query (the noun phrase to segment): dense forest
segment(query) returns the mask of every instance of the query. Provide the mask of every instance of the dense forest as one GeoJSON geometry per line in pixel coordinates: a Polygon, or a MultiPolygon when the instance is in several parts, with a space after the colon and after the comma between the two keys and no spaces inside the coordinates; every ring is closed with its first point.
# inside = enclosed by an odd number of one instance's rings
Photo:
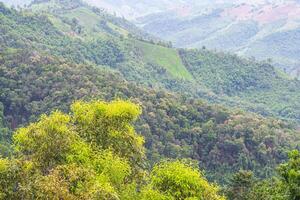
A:
{"type": "Polygon", "coordinates": [[[203,49],[201,50],[181,50],[180,53],[188,69],[196,79],[217,94],[222,95],[226,95],[233,98],[249,110],[259,113],[266,116],[268,115],[279,116],[289,119],[294,119],[298,120],[300,117],[298,99],[300,98],[299,94],[300,82],[296,79],[290,79],[287,75],[280,71],[270,64],[270,61],[258,62],[253,58],[247,59],[243,59],[236,56],[220,52],[218,53],[203,49]]]}
{"type": "Polygon", "coordinates": [[[44,0],[36,2],[22,12],[3,10],[6,14],[2,16],[2,42],[10,47],[26,47],[39,52],[45,51],[49,54],[67,59],[78,64],[87,63],[106,66],[121,73],[125,79],[148,87],[161,88],[195,98],[201,98],[213,103],[239,108],[266,116],[277,117],[291,121],[299,121],[300,110],[299,81],[291,78],[283,72],[277,70],[269,62],[260,62],[253,59],[244,59],[233,55],[206,50],[180,50],[169,48],[169,44],[160,41],[140,31],[124,19],[115,17],[108,14],[103,10],[91,7],[79,1],[69,1],[44,0]]]}
{"type": "Polygon", "coordinates": [[[290,160],[286,163],[279,166],[278,170],[279,178],[275,177],[271,180],[257,181],[251,172],[241,171],[235,174],[225,190],[221,191],[219,186],[209,183],[192,160],[166,160],[158,163],[149,171],[145,169],[144,139],[134,131],[133,123],[142,112],[138,105],[121,100],[108,103],[100,101],[85,102],[79,101],[72,104],[70,114],[65,114],[59,111],[53,112],[49,115],[42,115],[38,122],[32,123],[26,127],[18,129],[13,136],[13,157],[0,159],[0,199],[131,199],[153,199],[161,200],[168,199],[172,200],[191,199],[218,200],[226,199],[225,194],[230,199],[289,199],[294,200],[299,199],[299,176],[300,152],[292,151],[289,155],[290,160]]]}
{"type": "Polygon", "coordinates": [[[100,9],[90,7],[78,0],[50,1],[37,1],[27,8],[19,11],[0,5],[0,130],[1,135],[0,190],[2,199],[222,199],[299,199],[299,152],[300,135],[297,129],[299,117],[299,82],[275,70],[272,65],[241,58],[232,55],[203,50],[179,50],[170,48],[169,44],[143,33],[125,20],[113,16],[100,9]]]}

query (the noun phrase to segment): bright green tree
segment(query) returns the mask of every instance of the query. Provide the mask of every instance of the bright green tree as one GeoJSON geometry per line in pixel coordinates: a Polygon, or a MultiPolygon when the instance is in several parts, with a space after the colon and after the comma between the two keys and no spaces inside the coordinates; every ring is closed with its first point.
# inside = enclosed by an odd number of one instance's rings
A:
{"type": "Polygon", "coordinates": [[[71,106],[73,123],[76,124],[76,130],[83,139],[92,144],[99,149],[110,149],[119,156],[127,158],[134,164],[141,162],[144,156],[144,139],[135,132],[133,123],[141,113],[140,107],[132,103],[124,101],[115,101],[108,103],[100,101],[95,101],[90,103],[80,102],[81,101],[75,103],[71,106]]]}
{"type": "Polygon", "coordinates": [[[110,103],[96,101],[91,103],[77,102],[71,106],[72,113],[68,115],[58,111],[54,112],[48,116],[44,115],[38,121],[16,131],[13,138],[14,156],[9,159],[0,159],[0,199],[12,200],[17,199],[30,199],[76,200],[80,199],[93,200],[178,200],[184,199],[223,200],[224,198],[218,195],[218,186],[209,184],[200,171],[188,165],[178,161],[170,162],[164,162],[155,166],[151,173],[150,181],[143,176],[146,172],[141,167],[144,161],[144,139],[135,132],[133,124],[141,112],[139,106],[126,101],[114,101],[110,103]]]}
{"type": "MultiPolygon", "coordinates": [[[[132,155],[138,154],[132,149],[125,149],[129,146],[121,146],[127,142],[135,142],[141,146],[131,148],[139,149],[140,159],[143,155],[143,139],[135,133],[130,121],[134,119],[140,114],[139,107],[134,104],[122,101],[107,103],[98,103],[107,107],[106,115],[96,119],[94,126],[100,128],[104,124],[117,120],[100,132],[96,132],[93,134],[104,134],[101,136],[94,135],[97,139],[97,143],[91,143],[82,134],[83,127],[92,128],[88,121],[84,124],[80,123],[77,119],[84,119],[87,113],[80,113],[84,108],[95,104],[91,103],[84,104],[81,102],[75,103],[72,107],[74,112],[72,116],[56,111],[49,116],[43,115],[38,122],[30,124],[29,126],[19,129],[15,134],[13,138],[13,144],[15,152],[15,158],[11,159],[0,159],[0,189],[3,199],[120,199],[122,193],[131,178],[132,168],[129,161],[132,155]],[[108,135],[119,130],[124,135],[108,135]],[[78,109],[75,113],[74,107],[78,109]],[[109,137],[105,138],[104,135],[109,137]]],[[[91,133],[91,130],[86,129],[87,133],[91,133]]],[[[99,112],[96,107],[94,111],[99,112]]]]}
{"type": "Polygon", "coordinates": [[[152,193],[156,196],[159,195],[154,191],[158,191],[163,194],[168,196],[173,198],[177,200],[190,199],[217,200],[223,200],[224,198],[218,194],[219,187],[209,184],[209,182],[205,179],[200,171],[191,167],[188,165],[178,161],[172,162],[164,162],[155,166],[151,173],[151,178],[150,184],[153,189],[152,193]]]}
{"type": "Polygon", "coordinates": [[[290,199],[292,200],[296,200],[300,199],[300,152],[296,150],[295,150],[289,153],[289,160],[287,163],[280,165],[279,169],[279,173],[281,176],[283,181],[287,186],[291,196],[290,199]]]}

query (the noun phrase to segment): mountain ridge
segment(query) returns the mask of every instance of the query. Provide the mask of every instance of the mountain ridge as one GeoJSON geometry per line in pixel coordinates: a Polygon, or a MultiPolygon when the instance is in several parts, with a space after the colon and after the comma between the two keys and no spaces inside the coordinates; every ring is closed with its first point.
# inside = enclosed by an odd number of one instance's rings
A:
{"type": "Polygon", "coordinates": [[[166,1],[160,5],[155,7],[150,12],[141,12],[140,8],[152,7],[147,2],[121,1],[117,4],[110,3],[109,1],[95,1],[89,2],[93,5],[104,6],[101,2],[111,5],[109,9],[132,20],[137,25],[141,27],[146,31],[156,36],[172,42],[177,47],[200,48],[204,46],[211,49],[233,52],[246,57],[255,57],[260,60],[272,59],[274,64],[293,76],[298,77],[300,73],[299,68],[300,62],[297,55],[300,51],[298,47],[300,23],[299,22],[300,6],[299,2],[294,0],[284,1],[269,1],[265,0],[251,1],[202,1],[200,2],[187,0],[183,1],[166,1]],[[131,8],[133,14],[129,15],[126,11],[122,12],[122,6],[131,8]]]}
{"type": "Polygon", "coordinates": [[[279,117],[286,120],[294,120],[299,121],[299,115],[300,111],[298,103],[299,96],[297,92],[299,83],[271,66],[269,62],[260,62],[253,59],[243,59],[230,54],[203,49],[197,51],[172,48],[170,44],[149,38],[143,39],[144,34],[135,34],[137,29],[127,24],[126,20],[106,13],[103,9],[95,9],[85,4],[70,9],[66,7],[57,7],[56,1],[45,0],[31,6],[28,11],[34,11],[38,16],[41,9],[48,10],[45,14],[50,21],[65,37],[56,36],[48,43],[53,45],[51,54],[62,55],[77,62],[91,62],[99,65],[106,65],[119,72],[129,81],[156,88],[162,88],[174,92],[197,98],[202,98],[210,102],[241,108],[267,116],[279,117]],[[64,46],[55,45],[55,39],[61,42],[64,46]],[[212,67],[211,63],[216,63],[212,67]]]}

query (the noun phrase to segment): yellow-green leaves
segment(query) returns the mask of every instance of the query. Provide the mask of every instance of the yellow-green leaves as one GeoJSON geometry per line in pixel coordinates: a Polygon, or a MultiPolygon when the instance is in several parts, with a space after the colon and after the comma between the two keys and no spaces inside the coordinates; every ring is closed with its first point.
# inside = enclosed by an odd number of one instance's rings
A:
{"type": "Polygon", "coordinates": [[[300,153],[298,150],[294,150],[289,153],[289,160],[287,163],[280,165],[279,170],[278,168],[279,174],[280,174],[284,184],[286,185],[288,189],[290,194],[290,198],[294,200],[300,199],[300,153]]]}
{"type": "Polygon", "coordinates": [[[142,200],[174,200],[174,198],[172,196],[163,194],[163,193],[157,190],[151,189],[153,188],[147,187],[149,188],[145,188],[141,191],[140,198],[142,200]]]}
{"type": "Polygon", "coordinates": [[[128,159],[131,163],[135,164],[141,161],[144,156],[144,139],[136,133],[132,124],[141,113],[140,107],[130,102],[117,100],[110,103],[99,101],[95,101],[90,103],[82,102],[76,102],[71,106],[72,114],[72,119],[76,129],[80,136],[97,148],[103,150],[110,150],[120,156],[128,159]]]}
{"type": "Polygon", "coordinates": [[[95,171],[89,168],[85,168],[79,165],[73,164],[68,165],[63,165],[59,166],[51,171],[49,175],[38,178],[35,184],[36,194],[39,199],[118,199],[116,191],[105,175],[95,173],[95,171]]]}
{"type": "Polygon", "coordinates": [[[220,200],[225,198],[218,195],[218,188],[213,185],[209,184],[207,180],[202,176],[201,172],[185,164],[178,161],[173,162],[164,162],[160,164],[155,166],[151,174],[151,184],[154,189],[159,191],[162,193],[172,197],[177,200],[183,200],[188,198],[191,199],[216,200],[220,200]]]}
{"type": "Polygon", "coordinates": [[[48,116],[43,115],[37,123],[33,123],[26,127],[18,130],[14,136],[15,159],[0,159],[0,199],[34,199],[77,200],[81,199],[92,200],[178,200],[184,199],[197,200],[223,200],[218,194],[218,188],[209,184],[198,170],[180,162],[164,162],[154,167],[149,180],[144,180],[146,172],[141,167],[144,163],[144,139],[135,132],[133,123],[141,113],[140,107],[132,103],[118,100],[111,103],[96,101],[90,103],[84,102],[77,102],[73,104],[69,115],[56,111],[48,116]]]}
{"type": "Polygon", "coordinates": [[[39,122],[32,124],[27,127],[19,129],[14,136],[14,143],[16,152],[17,152],[26,159],[32,160],[44,172],[48,171],[53,167],[58,164],[64,163],[66,158],[67,153],[71,150],[71,145],[76,142],[79,138],[76,133],[72,130],[70,123],[70,116],[69,116],[57,111],[48,116],[43,115],[39,122]]]}
{"type": "Polygon", "coordinates": [[[132,168],[129,162],[134,163],[140,161],[144,155],[143,138],[136,134],[132,124],[141,112],[140,108],[136,105],[129,102],[121,101],[117,101],[110,103],[102,102],[98,101],[89,103],[77,102],[72,105],[72,114],[68,115],[57,111],[53,112],[49,116],[43,115],[38,122],[30,124],[29,126],[19,129],[14,136],[14,148],[16,155],[16,160],[0,159],[0,172],[1,178],[0,187],[3,191],[1,194],[4,199],[30,199],[30,197],[41,199],[120,199],[120,195],[126,186],[126,182],[132,182],[132,168]]]}
{"type": "Polygon", "coordinates": [[[7,159],[2,159],[1,157],[0,162],[0,173],[5,172],[9,166],[9,160],[7,159]]]}
{"type": "Polygon", "coordinates": [[[106,151],[104,152],[103,152],[99,155],[96,158],[93,162],[93,165],[98,173],[104,174],[109,178],[110,182],[119,187],[120,189],[126,178],[127,177],[131,174],[131,168],[129,164],[126,160],[115,155],[112,152],[106,151]]]}

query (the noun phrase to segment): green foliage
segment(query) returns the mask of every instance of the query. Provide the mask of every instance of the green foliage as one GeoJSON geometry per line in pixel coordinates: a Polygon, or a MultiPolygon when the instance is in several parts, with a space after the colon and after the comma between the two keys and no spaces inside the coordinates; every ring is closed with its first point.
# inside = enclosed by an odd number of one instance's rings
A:
{"type": "MultiPolygon", "coordinates": [[[[131,123],[137,118],[140,113],[139,107],[132,103],[120,100],[108,103],[98,101],[89,103],[77,102],[72,105],[72,113],[67,115],[57,111],[48,116],[44,115],[38,121],[18,130],[14,136],[14,157],[9,159],[0,159],[0,199],[74,199],[109,199],[113,200],[124,199],[185,199],[189,197],[206,200],[225,199],[217,194],[218,190],[217,186],[209,184],[199,171],[177,161],[158,165],[152,170],[149,185],[144,176],[135,176],[134,169],[139,168],[139,163],[131,163],[132,155],[137,155],[136,148],[142,155],[143,149],[143,139],[135,133],[131,123]],[[139,193],[138,188],[143,188],[139,193]],[[131,141],[139,141],[135,144],[131,141]],[[157,191],[150,188],[157,188],[157,191]]],[[[139,171],[145,173],[143,169],[139,171]]]]}
{"type": "Polygon", "coordinates": [[[300,198],[300,155],[299,151],[295,150],[295,151],[290,152],[289,156],[289,160],[287,163],[283,164],[279,167],[279,174],[280,174],[282,178],[284,183],[287,184],[288,189],[291,195],[291,200],[296,200],[300,198]]]}
{"type": "Polygon", "coordinates": [[[0,155],[8,156],[9,152],[10,154],[10,149],[9,145],[10,141],[10,137],[11,133],[9,129],[5,126],[4,119],[4,115],[3,113],[4,109],[2,104],[0,102],[0,155]]]}
{"type": "Polygon", "coordinates": [[[72,132],[68,126],[70,122],[70,117],[59,112],[53,112],[50,117],[42,116],[39,122],[31,125],[25,128],[20,128],[14,136],[15,151],[25,156],[24,160],[31,160],[35,163],[40,164],[39,168],[44,172],[45,172],[60,164],[65,162],[68,154],[71,150],[71,144],[75,143],[76,139],[76,134],[72,133],[72,132]]]}
{"type": "MultiPolygon", "coordinates": [[[[152,187],[155,189],[168,196],[171,196],[178,200],[185,199],[192,199],[215,200],[220,200],[225,198],[218,195],[218,188],[210,184],[204,179],[202,174],[198,170],[194,169],[187,165],[177,161],[175,162],[165,162],[155,166],[151,173],[151,177],[150,178],[152,187]]],[[[154,191],[150,192],[155,198],[158,194],[154,191]]]]}
{"type": "Polygon", "coordinates": [[[171,200],[173,199],[172,196],[168,195],[165,195],[159,191],[151,189],[152,188],[145,188],[141,191],[140,198],[142,200],[171,200]]]}
{"type": "Polygon", "coordinates": [[[92,103],[77,102],[73,104],[71,108],[73,115],[73,121],[76,125],[76,130],[82,138],[85,138],[89,143],[94,144],[102,149],[110,149],[114,151],[114,153],[131,161],[132,163],[137,164],[144,158],[144,147],[143,149],[144,139],[136,134],[132,124],[141,113],[140,108],[132,103],[120,101],[115,101],[109,104],[100,101],[96,101],[92,103]]]}
{"type": "Polygon", "coordinates": [[[289,159],[286,163],[279,165],[278,172],[279,177],[275,176],[270,179],[260,180],[255,178],[252,172],[247,172],[243,171],[238,173],[234,175],[231,181],[225,191],[228,199],[237,200],[253,200],[251,199],[259,200],[263,200],[268,199],[273,200],[295,200],[299,199],[299,157],[299,150],[294,150],[289,153],[289,159]]]}
{"type": "Polygon", "coordinates": [[[229,199],[236,200],[245,200],[250,199],[250,192],[255,183],[254,176],[253,178],[253,173],[249,171],[240,171],[233,176],[228,187],[227,196],[229,199]]]}
{"type": "MultiPolygon", "coordinates": [[[[208,63],[215,63],[216,74],[223,72],[224,82],[210,83],[214,85],[219,84],[230,91],[237,81],[240,85],[239,91],[248,91],[239,97],[229,97],[225,95],[216,95],[209,90],[205,90],[202,81],[197,79],[201,74],[195,66],[188,66],[189,62],[185,62],[185,71],[177,50],[143,42],[136,41],[135,37],[127,38],[125,34],[120,38],[99,28],[98,20],[105,21],[107,26],[114,30],[112,24],[131,33],[129,23],[75,1],[65,1],[60,4],[51,0],[50,4],[41,3],[32,7],[33,11],[40,9],[47,15],[34,14],[29,10],[18,12],[1,6],[0,21],[1,26],[0,43],[0,101],[4,107],[4,124],[12,130],[35,120],[42,114],[57,109],[69,112],[69,105],[78,99],[88,100],[97,98],[110,101],[117,98],[130,99],[140,105],[144,111],[137,121],[131,121],[129,127],[121,127],[129,133],[134,122],[137,130],[145,137],[146,152],[149,167],[164,158],[190,158],[198,160],[201,168],[206,170],[208,179],[226,183],[231,174],[241,169],[250,170],[259,177],[270,177],[274,172],[274,167],[287,158],[286,152],[296,147],[300,139],[293,126],[285,122],[256,115],[205,103],[197,97],[204,98],[217,103],[224,103],[231,106],[239,105],[248,110],[257,111],[245,98],[254,91],[247,88],[253,81],[259,90],[261,85],[273,86],[262,78],[272,78],[272,67],[259,65],[229,55],[221,56],[215,53],[205,51],[203,59],[208,63]],[[174,73],[187,71],[194,76],[196,81],[186,81],[173,75],[166,69],[172,69],[174,73]],[[83,33],[76,33],[71,30],[72,24],[83,26],[83,33]],[[226,73],[225,67],[234,73],[234,77],[226,73]],[[95,17],[85,27],[84,24],[91,16],[95,17]],[[259,77],[251,67],[262,73],[259,77]],[[182,92],[182,95],[169,93],[173,91],[182,92]],[[118,60],[119,55],[124,55],[123,59],[118,60]],[[98,63],[106,64],[112,66],[103,66],[98,63]],[[245,76],[249,72],[249,77],[245,76]]],[[[287,113],[288,118],[297,118],[297,101],[298,82],[289,80],[286,84],[295,85],[289,90],[282,88],[281,102],[276,109],[283,113],[287,113]],[[290,107],[286,107],[286,102],[294,102],[290,107]]],[[[137,162],[141,154],[139,147],[131,154],[125,149],[131,144],[119,142],[111,144],[102,143],[107,147],[122,147],[114,152],[117,156],[125,155],[131,158],[130,164],[137,162]]],[[[71,145],[71,149],[84,148],[85,152],[67,155],[67,160],[80,160],[84,163],[86,150],[80,142],[71,145]]],[[[271,105],[274,99],[271,94],[264,104],[259,104],[259,112],[265,115],[272,113],[265,105],[271,105]]],[[[109,141],[113,142],[115,138],[122,139],[121,131],[117,130],[116,135],[109,131],[109,141]]],[[[250,97],[258,100],[274,90],[268,90],[250,97]]],[[[102,113],[91,118],[94,122],[106,116],[102,113]]],[[[199,60],[198,53],[189,60],[191,64],[199,60]]],[[[100,133],[102,127],[112,128],[101,123],[96,131],[100,133]]],[[[126,139],[134,144],[140,143],[131,138],[132,134],[126,139]]],[[[94,138],[84,138],[95,146],[94,138]]],[[[85,128],[91,130],[96,128],[91,125],[85,128]]],[[[80,136],[85,134],[81,129],[80,136]]],[[[137,169],[131,169],[134,174],[137,169]]],[[[91,109],[92,113],[97,111],[91,109]]]]}
{"type": "Polygon", "coordinates": [[[279,180],[278,179],[274,177],[275,178],[263,180],[256,183],[255,184],[251,189],[249,193],[247,196],[249,200],[253,199],[260,200],[272,199],[277,200],[286,200],[290,198],[290,195],[287,189],[287,186],[279,180]]]}
{"type": "Polygon", "coordinates": [[[273,80],[271,79],[276,79],[276,74],[272,74],[273,70],[274,72],[273,66],[260,64],[245,60],[240,59],[236,56],[224,53],[213,53],[207,50],[194,50],[186,51],[182,50],[181,54],[187,65],[189,69],[197,79],[199,81],[200,81],[215,92],[225,94],[232,95],[237,94],[244,91],[253,89],[258,90],[270,88],[273,80]]]}
{"type": "Polygon", "coordinates": [[[93,54],[94,60],[95,58],[95,63],[101,65],[116,66],[116,64],[121,62],[124,60],[124,56],[121,51],[120,49],[114,42],[110,41],[102,41],[98,40],[91,43],[90,47],[93,54]]]}
{"type": "Polygon", "coordinates": [[[278,73],[278,70],[268,63],[255,61],[250,59],[243,59],[227,53],[219,53],[210,51],[203,49],[205,50],[181,50],[180,54],[187,68],[199,83],[203,84],[209,89],[219,95],[226,96],[227,100],[231,99],[232,101],[221,100],[221,103],[238,106],[248,110],[257,112],[263,115],[271,115],[293,120],[299,120],[299,105],[298,103],[300,98],[299,94],[300,82],[296,80],[290,80],[278,73]]]}
{"type": "Polygon", "coordinates": [[[267,63],[258,63],[253,60],[242,59],[236,56],[204,50],[178,50],[161,46],[156,44],[152,44],[147,40],[141,41],[135,38],[129,38],[128,35],[140,35],[147,38],[147,34],[143,34],[126,20],[112,16],[99,9],[93,8],[79,1],[69,1],[68,3],[55,0],[33,4],[30,8],[36,15],[28,11],[22,12],[10,11],[5,7],[0,19],[3,30],[1,44],[7,47],[32,49],[67,59],[71,62],[81,63],[93,63],[97,65],[108,65],[122,74],[126,80],[133,81],[144,86],[161,87],[173,92],[179,92],[195,98],[203,98],[214,103],[220,103],[230,106],[238,107],[250,111],[254,111],[265,116],[276,116],[286,119],[299,120],[299,81],[287,79],[276,71],[273,66],[267,63]],[[72,31],[74,23],[82,29],[80,33],[72,31]],[[40,16],[41,10],[47,15],[40,16]],[[106,26],[103,30],[103,22],[106,26]]]}
{"type": "MultiPolygon", "coordinates": [[[[127,99],[131,98],[134,102],[138,102],[145,111],[140,118],[135,122],[133,116],[128,116],[132,123],[134,122],[138,131],[145,136],[146,153],[151,164],[156,162],[165,157],[174,158],[192,158],[200,161],[200,166],[206,170],[210,179],[225,181],[232,173],[240,169],[253,170],[255,174],[261,177],[270,176],[273,172],[274,167],[287,157],[285,152],[295,147],[298,140],[295,132],[291,126],[279,120],[267,119],[253,114],[231,111],[219,106],[213,106],[198,100],[184,98],[178,95],[159,90],[147,89],[125,81],[121,76],[108,70],[100,69],[91,65],[75,64],[59,58],[23,50],[4,54],[5,62],[0,66],[1,101],[4,105],[5,115],[7,124],[13,129],[27,122],[32,121],[44,112],[48,113],[53,109],[60,109],[64,111],[69,111],[68,106],[74,101],[80,99],[92,99],[96,97],[107,100],[111,100],[120,97],[127,99]]],[[[93,109],[82,103],[77,105],[83,106],[75,110],[90,111],[85,120],[90,120],[91,124],[88,128],[95,129],[93,124],[99,119],[105,117],[105,113],[96,115],[97,107],[107,107],[95,102],[93,109]]],[[[139,144],[138,140],[124,144],[114,144],[126,147],[131,144],[139,144]]],[[[139,156],[130,155],[132,158],[131,162],[137,162],[139,156]]],[[[134,154],[139,155],[139,147],[134,154]]],[[[122,137],[116,133],[115,138],[122,137]]],[[[111,123],[115,123],[116,119],[112,119],[111,123]]],[[[130,130],[130,127],[125,127],[125,130],[130,130]]],[[[96,130],[101,133],[101,128],[96,130]]],[[[124,155],[129,153],[123,152],[124,155]]]]}
{"type": "MultiPolygon", "coordinates": [[[[83,118],[85,113],[80,113],[82,109],[74,115],[67,115],[60,112],[54,112],[49,116],[43,115],[37,123],[33,123],[27,127],[19,129],[14,136],[15,156],[15,160],[1,159],[1,172],[5,177],[13,176],[14,178],[6,180],[2,178],[1,187],[5,199],[19,199],[23,196],[26,199],[31,199],[30,196],[41,199],[119,199],[118,192],[122,190],[126,180],[130,180],[131,168],[127,161],[127,157],[121,157],[114,153],[119,151],[116,146],[110,144],[110,148],[106,148],[100,145],[91,146],[85,139],[80,137],[79,130],[81,126],[76,119],[83,118]]],[[[115,115],[119,113],[118,118],[121,124],[125,127],[129,126],[128,116],[132,111],[134,116],[139,114],[136,110],[126,110],[126,106],[138,109],[133,105],[122,101],[111,104],[110,108],[115,108],[115,110],[107,110],[107,117],[115,115]],[[122,115],[123,111],[128,114],[122,115]],[[125,104],[125,108],[121,107],[125,104]]],[[[105,116],[101,119],[97,119],[100,125],[105,121],[105,116]]],[[[122,142],[125,138],[117,138],[111,143],[119,141],[122,142]]],[[[72,107],[80,109],[79,102],[72,107]]],[[[111,128],[117,128],[119,124],[115,123],[111,128]]],[[[131,132],[132,139],[137,136],[131,132]]],[[[126,135],[126,130],[123,130],[122,134],[126,135]]],[[[94,134],[105,134],[105,131],[100,133],[94,134]]]]}

